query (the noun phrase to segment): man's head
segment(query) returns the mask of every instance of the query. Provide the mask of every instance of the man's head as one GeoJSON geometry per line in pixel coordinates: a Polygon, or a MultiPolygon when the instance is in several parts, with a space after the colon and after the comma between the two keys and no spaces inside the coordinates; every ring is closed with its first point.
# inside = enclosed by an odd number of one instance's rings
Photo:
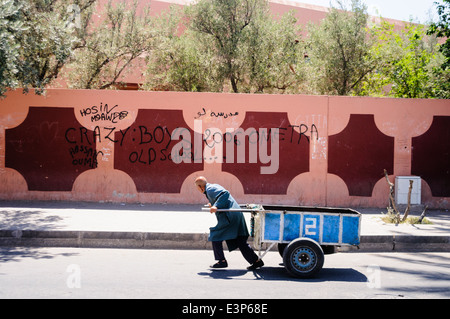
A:
{"type": "Polygon", "coordinates": [[[206,188],[207,181],[205,177],[201,176],[200,176],[195,179],[195,182],[194,182],[198,190],[202,193],[204,193],[206,188]]]}

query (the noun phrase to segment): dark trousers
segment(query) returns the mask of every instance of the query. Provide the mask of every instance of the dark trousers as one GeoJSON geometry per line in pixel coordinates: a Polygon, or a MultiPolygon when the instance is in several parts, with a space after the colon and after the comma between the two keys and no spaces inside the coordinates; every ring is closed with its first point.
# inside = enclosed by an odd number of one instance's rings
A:
{"type": "MultiPolygon", "coordinates": [[[[259,258],[258,257],[254,251],[247,242],[247,237],[238,237],[236,240],[237,245],[243,256],[247,261],[248,263],[252,264],[256,262],[259,258]]],[[[223,242],[221,241],[212,241],[212,244],[215,260],[225,260],[225,258],[223,248],[223,242]]]]}

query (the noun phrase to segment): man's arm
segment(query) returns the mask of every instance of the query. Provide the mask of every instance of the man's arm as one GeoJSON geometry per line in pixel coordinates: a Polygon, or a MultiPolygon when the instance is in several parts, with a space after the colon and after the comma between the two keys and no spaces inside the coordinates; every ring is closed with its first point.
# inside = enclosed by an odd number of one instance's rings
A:
{"type": "Polygon", "coordinates": [[[216,199],[214,203],[213,203],[210,211],[213,213],[213,210],[215,213],[217,209],[225,209],[229,208],[229,192],[227,191],[223,191],[216,199]]]}

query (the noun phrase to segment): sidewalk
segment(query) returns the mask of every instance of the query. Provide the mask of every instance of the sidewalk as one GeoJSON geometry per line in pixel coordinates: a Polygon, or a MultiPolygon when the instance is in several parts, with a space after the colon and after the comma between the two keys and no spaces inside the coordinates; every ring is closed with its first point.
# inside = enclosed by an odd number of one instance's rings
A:
{"type": "MultiPolygon", "coordinates": [[[[216,225],[216,216],[200,210],[202,205],[144,204],[127,204],[67,202],[12,201],[0,201],[0,246],[78,247],[106,248],[191,249],[211,249],[207,240],[209,228],[216,225]]],[[[427,217],[434,225],[393,225],[383,223],[380,218],[382,209],[376,208],[357,209],[362,214],[361,229],[361,241],[360,250],[351,247],[350,251],[450,251],[450,211],[428,211],[427,217]]],[[[245,214],[249,225],[250,214],[245,214]]],[[[413,211],[412,215],[421,214],[413,211]]]]}

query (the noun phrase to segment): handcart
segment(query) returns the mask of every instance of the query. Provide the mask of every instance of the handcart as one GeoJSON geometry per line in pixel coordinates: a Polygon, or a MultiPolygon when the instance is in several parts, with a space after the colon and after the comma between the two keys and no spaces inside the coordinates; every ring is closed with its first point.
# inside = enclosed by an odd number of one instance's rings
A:
{"type": "Polygon", "coordinates": [[[279,252],[283,259],[284,267],[293,277],[308,278],[315,276],[322,268],[324,263],[324,255],[336,252],[336,247],[343,246],[358,246],[360,242],[361,214],[353,209],[290,206],[277,206],[253,204],[241,205],[241,209],[223,210],[217,211],[239,211],[252,213],[251,224],[251,234],[254,239],[254,246],[259,252],[260,259],[277,244],[279,252]],[[266,249],[263,249],[265,243],[266,249]]]}

